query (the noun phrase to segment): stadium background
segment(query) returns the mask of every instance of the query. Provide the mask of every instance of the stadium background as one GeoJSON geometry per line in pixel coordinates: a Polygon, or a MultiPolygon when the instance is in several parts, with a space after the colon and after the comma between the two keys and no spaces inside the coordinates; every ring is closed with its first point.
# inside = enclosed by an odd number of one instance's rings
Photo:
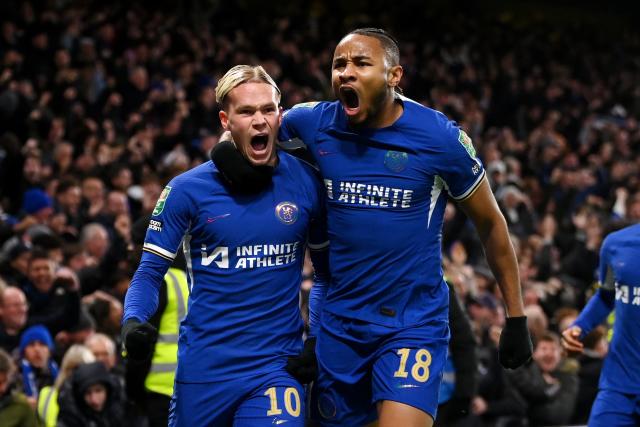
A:
{"type": "MultiPolygon", "coordinates": [[[[633,20],[639,6],[617,3],[556,1],[507,3],[496,0],[472,3],[351,1],[267,2],[250,0],[232,2],[204,1],[139,1],[103,3],[58,1],[0,3],[0,230],[2,287],[18,287],[25,292],[30,307],[24,323],[5,297],[1,301],[0,341],[20,363],[20,335],[34,319],[44,319],[56,342],[51,354],[59,363],[69,346],[98,331],[117,341],[122,300],[136,263],[128,253],[132,224],[150,211],[168,179],[205,160],[220,135],[214,92],[216,81],[230,66],[241,63],[262,64],[281,87],[285,109],[299,102],[331,98],[329,75],[333,48],[343,34],[358,26],[386,27],[400,42],[404,94],[457,120],[472,138],[487,171],[496,196],[509,223],[518,256],[530,329],[538,342],[568,323],[593,292],[600,243],[609,230],[640,219],[640,131],[637,120],[640,113],[640,39],[633,20]],[[49,286],[61,289],[52,300],[41,300],[33,290],[37,278],[29,259],[46,256],[62,268],[49,286]]],[[[594,395],[599,369],[607,347],[605,327],[589,337],[589,353],[577,360],[552,351],[527,369],[506,374],[496,365],[495,341],[504,316],[495,284],[473,231],[460,211],[450,205],[443,233],[444,269],[469,317],[476,340],[477,383],[471,390],[456,390],[452,396],[470,404],[474,414],[458,425],[544,425],[584,423],[594,395]],[[545,399],[526,391],[558,385],[545,399]],[[543,377],[534,365],[546,366],[543,377]]],[[[124,381],[125,365],[118,358],[111,370],[124,381]]],[[[15,389],[24,387],[20,370],[15,389]]]]}

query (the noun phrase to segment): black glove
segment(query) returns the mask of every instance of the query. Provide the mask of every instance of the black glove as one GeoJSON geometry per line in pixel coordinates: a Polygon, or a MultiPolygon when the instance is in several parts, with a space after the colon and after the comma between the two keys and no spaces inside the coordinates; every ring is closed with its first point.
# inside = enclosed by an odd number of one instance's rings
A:
{"type": "Polygon", "coordinates": [[[317,361],[315,352],[316,340],[315,336],[306,340],[302,351],[299,356],[289,357],[286,366],[286,371],[302,384],[307,384],[313,381],[317,375],[317,361]]]}
{"type": "Polygon", "coordinates": [[[515,369],[523,365],[531,359],[533,348],[532,343],[527,325],[527,316],[511,317],[506,319],[506,323],[501,334],[499,344],[499,351],[498,355],[500,363],[504,368],[511,369],[515,369]]]}
{"type": "Polygon", "coordinates": [[[157,341],[158,335],[157,329],[147,322],[142,323],[135,319],[128,319],[122,327],[121,335],[128,358],[137,362],[141,362],[150,359],[153,354],[155,345],[157,341]]]}

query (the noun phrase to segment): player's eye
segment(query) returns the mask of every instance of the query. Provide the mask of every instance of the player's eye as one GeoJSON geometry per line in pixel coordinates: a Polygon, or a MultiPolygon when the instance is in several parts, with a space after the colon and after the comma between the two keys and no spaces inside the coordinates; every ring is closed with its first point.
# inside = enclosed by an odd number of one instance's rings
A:
{"type": "Polygon", "coordinates": [[[346,67],[345,66],[345,61],[341,60],[336,60],[338,61],[334,61],[333,66],[334,69],[338,69],[346,67]]]}

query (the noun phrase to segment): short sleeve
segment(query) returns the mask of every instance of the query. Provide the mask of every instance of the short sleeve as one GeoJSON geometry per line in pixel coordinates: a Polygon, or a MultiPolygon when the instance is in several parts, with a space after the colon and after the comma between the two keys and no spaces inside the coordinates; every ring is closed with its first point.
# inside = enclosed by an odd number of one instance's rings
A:
{"type": "Polygon", "coordinates": [[[449,120],[443,115],[439,113],[443,138],[443,160],[438,162],[439,166],[438,174],[443,179],[452,198],[458,201],[462,201],[471,195],[479,186],[485,175],[485,171],[481,161],[477,156],[476,152],[471,139],[464,131],[453,122],[449,120]]]}

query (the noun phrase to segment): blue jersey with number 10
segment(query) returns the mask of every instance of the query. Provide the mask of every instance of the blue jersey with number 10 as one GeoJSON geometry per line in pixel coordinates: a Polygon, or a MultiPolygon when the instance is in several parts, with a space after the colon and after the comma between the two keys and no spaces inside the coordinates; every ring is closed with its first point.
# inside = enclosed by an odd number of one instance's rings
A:
{"type": "Polygon", "coordinates": [[[442,114],[401,96],[404,109],[402,116],[392,125],[385,128],[354,131],[349,126],[340,102],[303,103],[285,113],[279,136],[281,140],[299,137],[305,142],[318,165],[324,181],[328,205],[331,281],[323,308],[336,315],[396,328],[421,324],[433,320],[447,320],[448,291],[442,277],[441,262],[441,230],[448,194],[458,201],[466,199],[479,185],[486,174],[468,135],[442,114]]]}
{"type": "Polygon", "coordinates": [[[177,379],[183,382],[213,382],[271,373],[284,368],[288,357],[299,353],[302,346],[302,320],[299,309],[299,289],[306,244],[325,242],[321,183],[310,166],[281,151],[271,185],[258,195],[232,195],[225,186],[215,165],[210,161],[174,178],[164,190],[152,215],[145,241],[143,260],[134,278],[125,306],[125,318],[136,317],[144,322],[153,311],[138,296],[151,275],[145,272],[145,258],[172,260],[181,245],[187,258],[190,287],[189,311],[180,328],[177,379]]]}

